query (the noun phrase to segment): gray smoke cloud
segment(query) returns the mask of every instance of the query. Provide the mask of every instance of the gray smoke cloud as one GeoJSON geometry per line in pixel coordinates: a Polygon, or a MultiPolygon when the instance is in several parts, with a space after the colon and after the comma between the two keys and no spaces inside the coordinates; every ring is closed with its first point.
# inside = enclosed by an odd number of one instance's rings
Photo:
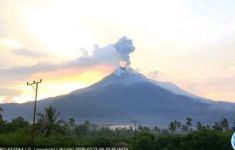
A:
{"type": "MultiPolygon", "coordinates": [[[[130,65],[130,53],[134,52],[135,48],[133,44],[132,40],[124,36],[124,37],[120,38],[116,43],[107,45],[103,47],[100,47],[97,45],[94,46],[94,50],[93,50],[90,55],[87,50],[83,49],[80,49],[82,56],[81,56],[76,59],[61,63],[57,64],[52,63],[48,62],[42,62],[32,65],[22,66],[11,68],[0,68],[0,83],[5,85],[14,79],[17,80],[24,80],[31,76],[32,75],[37,73],[50,72],[56,71],[62,69],[76,68],[79,69],[89,67],[96,65],[103,65],[103,64],[112,66],[113,68],[120,67],[126,67],[126,65],[121,66],[120,61],[125,61],[127,65],[130,65]]],[[[29,50],[22,49],[20,50],[16,50],[12,52],[19,55],[21,55],[34,57],[38,56],[36,57],[42,56],[41,54],[29,52],[29,50]]]]}
{"type": "Polygon", "coordinates": [[[133,45],[133,43],[131,39],[129,39],[125,36],[121,38],[113,45],[117,52],[119,56],[118,56],[121,61],[123,61],[127,62],[128,65],[130,65],[130,53],[134,52],[135,48],[133,45]]]}

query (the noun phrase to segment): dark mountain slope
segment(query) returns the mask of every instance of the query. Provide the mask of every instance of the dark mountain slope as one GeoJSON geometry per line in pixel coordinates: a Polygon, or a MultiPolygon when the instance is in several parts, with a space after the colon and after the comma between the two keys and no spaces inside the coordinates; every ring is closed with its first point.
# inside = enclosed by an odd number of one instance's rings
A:
{"type": "MultiPolygon", "coordinates": [[[[198,97],[188,96],[181,94],[177,94],[168,89],[163,88],[153,81],[148,79],[142,75],[131,70],[119,69],[112,74],[108,76],[99,82],[89,87],[71,92],[70,94],[43,100],[38,102],[38,108],[37,112],[43,111],[44,107],[51,105],[55,106],[60,113],[63,119],[67,119],[73,117],[77,120],[89,120],[93,122],[102,123],[125,124],[129,124],[130,120],[138,120],[143,124],[150,124],[167,125],[169,121],[176,120],[184,121],[186,117],[192,117],[194,121],[201,121],[205,123],[211,123],[220,120],[224,117],[228,118],[231,121],[235,119],[235,105],[231,103],[208,101],[198,97]]],[[[29,120],[32,120],[32,113],[33,103],[31,102],[21,104],[5,104],[2,106],[5,111],[4,116],[8,119],[18,116],[22,116],[29,120]]]]}

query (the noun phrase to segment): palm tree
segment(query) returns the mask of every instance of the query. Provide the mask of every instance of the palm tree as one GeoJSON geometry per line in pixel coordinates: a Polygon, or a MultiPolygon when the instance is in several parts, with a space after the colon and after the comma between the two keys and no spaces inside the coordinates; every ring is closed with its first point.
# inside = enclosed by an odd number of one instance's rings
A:
{"type": "Polygon", "coordinates": [[[174,120],[173,123],[175,127],[175,133],[179,133],[182,125],[181,122],[180,122],[176,120],[174,120]]]}
{"type": "Polygon", "coordinates": [[[191,126],[192,128],[192,118],[188,117],[186,119],[186,124],[190,132],[192,130],[191,126]]]}
{"type": "Polygon", "coordinates": [[[68,126],[73,129],[75,126],[75,119],[73,118],[69,118],[68,122],[68,126]]]}
{"type": "Polygon", "coordinates": [[[229,127],[229,123],[227,119],[226,118],[223,118],[222,122],[221,120],[221,127],[223,128],[223,132],[228,131],[229,127]]]}
{"type": "Polygon", "coordinates": [[[51,136],[54,133],[64,133],[64,129],[62,125],[64,124],[64,121],[62,120],[58,120],[58,117],[60,114],[56,112],[56,108],[54,108],[54,107],[50,105],[49,107],[45,108],[45,110],[44,114],[40,113],[38,113],[39,118],[38,121],[38,125],[40,130],[41,128],[41,132],[42,130],[45,137],[51,136]]]}
{"type": "Polygon", "coordinates": [[[175,126],[176,124],[176,129],[180,129],[182,125],[181,122],[180,122],[176,120],[174,120],[175,126]]]}
{"type": "Polygon", "coordinates": [[[170,130],[171,134],[173,134],[176,130],[176,124],[174,122],[170,122],[168,129],[170,130]]]}

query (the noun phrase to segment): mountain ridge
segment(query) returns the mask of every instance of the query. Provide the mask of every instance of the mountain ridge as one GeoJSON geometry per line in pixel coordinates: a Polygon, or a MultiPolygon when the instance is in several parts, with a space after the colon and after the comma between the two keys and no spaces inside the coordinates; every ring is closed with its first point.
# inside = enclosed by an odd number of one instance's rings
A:
{"type": "MultiPolygon", "coordinates": [[[[212,123],[226,117],[228,120],[233,121],[235,113],[235,104],[232,103],[207,101],[196,97],[192,97],[185,95],[179,95],[156,84],[156,83],[130,68],[119,68],[111,74],[107,76],[100,81],[88,87],[74,91],[69,94],[38,101],[38,108],[37,112],[41,112],[47,105],[53,105],[60,112],[63,119],[67,119],[73,117],[77,120],[89,120],[93,122],[102,123],[127,124],[131,120],[138,120],[145,124],[156,124],[166,126],[170,121],[175,120],[184,121],[186,117],[190,117],[197,121],[208,123],[212,123]]],[[[32,117],[31,114],[33,106],[33,102],[29,102],[22,104],[6,104],[2,106],[5,111],[4,116],[9,119],[20,115],[31,121],[32,117]]]]}

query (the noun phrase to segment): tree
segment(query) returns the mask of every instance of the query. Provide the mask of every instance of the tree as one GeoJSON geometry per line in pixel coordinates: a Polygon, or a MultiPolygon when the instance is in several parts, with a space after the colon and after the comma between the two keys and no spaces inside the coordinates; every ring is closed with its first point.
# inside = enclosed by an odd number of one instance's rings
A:
{"type": "Polygon", "coordinates": [[[187,116],[185,124],[182,125],[182,128],[181,128],[183,132],[187,132],[192,130],[192,120],[189,116],[188,118],[187,116]]]}
{"type": "Polygon", "coordinates": [[[84,125],[85,124],[81,124],[75,127],[75,133],[78,135],[86,135],[88,132],[88,128],[89,130],[88,126],[84,125]]]}
{"type": "Polygon", "coordinates": [[[176,120],[175,119],[172,123],[171,121],[168,128],[171,132],[171,134],[176,133],[177,133],[178,130],[181,129],[181,122],[180,122],[176,120]]]}
{"type": "Polygon", "coordinates": [[[54,107],[50,105],[49,107],[45,108],[45,110],[44,114],[40,113],[38,114],[39,118],[37,123],[38,123],[39,128],[43,133],[45,137],[51,136],[54,133],[64,133],[64,128],[61,126],[65,123],[64,122],[63,120],[58,120],[58,117],[60,114],[56,112],[56,108],[54,108],[54,107]]]}
{"type": "Polygon", "coordinates": [[[68,122],[68,126],[73,129],[75,126],[75,119],[73,118],[69,118],[68,122]]]}
{"type": "MultiPolygon", "coordinates": [[[[180,140],[180,148],[177,149],[188,150],[228,150],[232,149],[230,143],[231,139],[231,135],[230,133],[226,133],[216,132],[212,130],[201,130],[203,131],[196,132],[192,132],[188,134],[180,140]]],[[[170,140],[168,139],[167,139],[168,141],[170,140]]],[[[175,146],[174,148],[176,148],[175,146]]]]}
{"type": "Polygon", "coordinates": [[[182,126],[181,122],[180,122],[176,120],[175,119],[174,123],[176,127],[176,132],[181,129],[181,125],[182,126]]]}
{"type": "Polygon", "coordinates": [[[176,130],[176,124],[174,122],[170,122],[168,130],[169,129],[171,133],[172,135],[176,130]]]}
{"type": "Polygon", "coordinates": [[[84,135],[88,134],[89,128],[90,130],[91,125],[89,121],[85,121],[84,123],[79,125],[75,127],[75,133],[78,135],[84,135]]]}
{"type": "Polygon", "coordinates": [[[161,135],[164,136],[168,136],[170,134],[169,131],[170,130],[164,129],[161,130],[161,135]]]}
{"type": "Polygon", "coordinates": [[[214,130],[219,131],[223,131],[223,129],[220,123],[215,122],[215,123],[212,127],[214,130]]]}
{"type": "Polygon", "coordinates": [[[64,127],[66,136],[67,135],[73,135],[74,133],[75,123],[75,119],[73,118],[69,118],[67,122],[64,122],[64,127]]]}
{"type": "Polygon", "coordinates": [[[201,122],[198,122],[196,127],[197,129],[197,131],[199,131],[203,130],[204,127],[202,126],[201,122]]]}
{"type": "Polygon", "coordinates": [[[182,126],[182,130],[183,132],[187,132],[188,130],[188,126],[184,124],[182,126]]]}
{"type": "Polygon", "coordinates": [[[154,149],[154,140],[155,140],[153,135],[148,133],[144,133],[146,134],[143,134],[138,137],[137,138],[137,144],[136,146],[137,150],[150,150],[154,149]]]}
{"type": "Polygon", "coordinates": [[[149,129],[147,126],[141,126],[140,124],[139,129],[141,133],[149,133],[150,130],[149,129]]]}
{"type": "Polygon", "coordinates": [[[89,120],[87,120],[84,122],[84,126],[85,125],[89,127],[91,126],[91,122],[90,124],[89,120]]]}
{"type": "Polygon", "coordinates": [[[23,117],[15,117],[17,118],[11,120],[13,121],[9,124],[12,126],[13,130],[15,130],[23,128],[28,127],[29,123],[30,122],[25,121],[23,117]]]}
{"type": "Polygon", "coordinates": [[[207,124],[205,127],[205,129],[211,129],[211,126],[207,124]]]}
{"type": "Polygon", "coordinates": [[[229,123],[227,119],[226,118],[222,118],[224,119],[220,122],[223,132],[224,132],[228,131],[229,127],[229,123]]]}
{"type": "Polygon", "coordinates": [[[191,126],[192,128],[192,118],[188,117],[186,119],[186,125],[187,125],[189,130],[191,131],[192,130],[191,126]]]}
{"type": "Polygon", "coordinates": [[[159,135],[160,135],[161,130],[160,129],[159,127],[155,126],[154,129],[156,134],[159,135]]]}
{"type": "Polygon", "coordinates": [[[5,127],[6,129],[6,121],[4,121],[4,120],[0,118],[0,133],[6,132],[5,127]]]}

